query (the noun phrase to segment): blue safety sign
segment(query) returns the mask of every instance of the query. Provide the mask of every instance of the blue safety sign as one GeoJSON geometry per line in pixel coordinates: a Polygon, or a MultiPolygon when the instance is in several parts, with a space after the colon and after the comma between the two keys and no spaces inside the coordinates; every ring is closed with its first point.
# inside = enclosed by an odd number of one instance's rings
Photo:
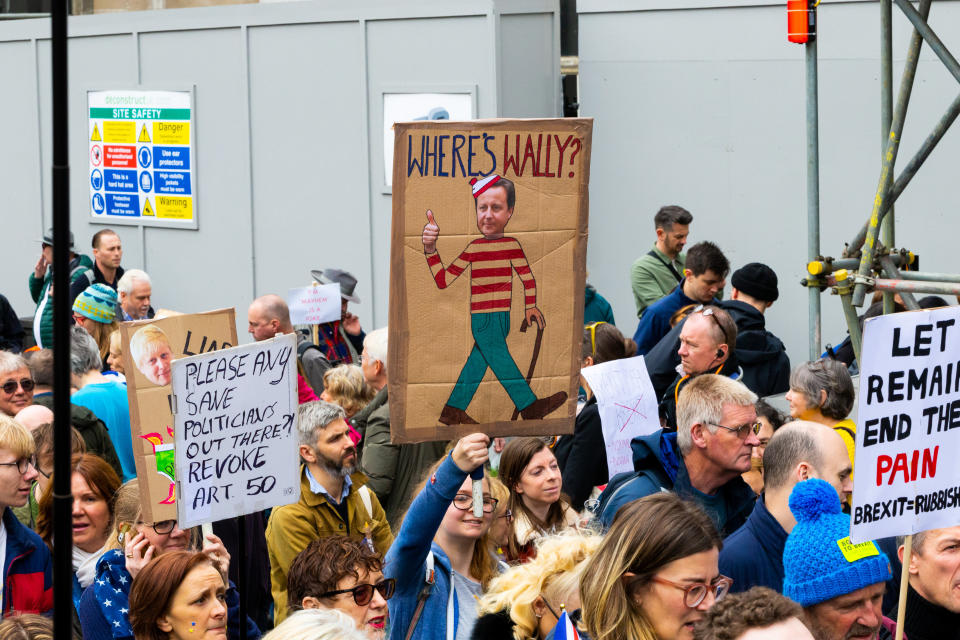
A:
{"type": "Polygon", "coordinates": [[[103,195],[99,193],[95,193],[92,198],[92,206],[94,213],[99,214],[103,214],[105,207],[104,199],[103,195]]]}
{"type": "Polygon", "coordinates": [[[118,170],[104,169],[106,190],[111,191],[137,193],[137,175],[135,170],[118,170]]]}
{"type": "Polygon", "coordinates": [[[145,192],[150,192],[153,187],[153,180],[149,171],[144,171],[140,173],[140,189],[145,192]]]}
{"type": "Polygon", "coordinates": [[[151,152],[149,147],[144,146],[139,148],[138,155],[138,161],[141,168],[147,168],[151,166],[152,159],[151,152]]]}
{"type": "Polygon", "coordinates": [[[159,169],[186,170],[190,170],[190,148],[178,146],[154,146],[154,152],[156,157],[155,168],[159,169]]]}
{"type": "Polygon", "coordinates": [[[107,214],[115,216],[121,216],[134,217],[139,216],[140,212],[138,195],[134,195],[107,193],[106,197],[107,201],[107,214]]]}
{"type": "Polygon", "coordinates": [[[156,186],[156,190],[158,194],[166,194],[191,195],[190,172],[168,171],[154,171],[154,175],[156,186]]]}
{"type": "Polygon", "coordinates": [[[91,175],[91,185],[94,190],[101,190],[103,187],[103,175],[99,169],[94,169],[91,175]]]}

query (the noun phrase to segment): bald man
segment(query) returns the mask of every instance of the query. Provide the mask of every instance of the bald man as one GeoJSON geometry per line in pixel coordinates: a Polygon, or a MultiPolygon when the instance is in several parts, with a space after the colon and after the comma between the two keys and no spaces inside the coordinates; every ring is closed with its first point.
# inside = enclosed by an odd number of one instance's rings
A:
{"type": "Polygon", "coordinates": [[[35,404],[26,407],[16,414],[15,420],[32,432],[43,424],[52,424],[54,421],[54,414],[50,409],[42,405],[35,404]]]}
{"type": "Polygon", "coordinates": [[[852,470],[844,441],[838,433],[823,424],[806,421],[795,421],[785,425],[775,432],[764,452],[764,492],[758,500],[746,523],[726,539],[719,560],[721,574],[734,578],[733,591],[742,592],[754,586],[765,586],[781,593],[784,574],[782,557],[787,536],[797,523],[788,505],[789,495],[797,483],[813,478],[825,480],[833,486],[843,502],[852,492],[852,470]]]}
{"type": "Polygon", "coordinates": [[[282,298],[272,293],[255,299],[248,308],[248,331],[256,341],[271,339],[279,334],[296,333],[298,342],[298,359],[306,375],[307,381],[318,397],[323,392],[323,375],[332,365],[319,347],[315,345],[304,335],[296,332],[290,320],[289,308],[282,298]]]}

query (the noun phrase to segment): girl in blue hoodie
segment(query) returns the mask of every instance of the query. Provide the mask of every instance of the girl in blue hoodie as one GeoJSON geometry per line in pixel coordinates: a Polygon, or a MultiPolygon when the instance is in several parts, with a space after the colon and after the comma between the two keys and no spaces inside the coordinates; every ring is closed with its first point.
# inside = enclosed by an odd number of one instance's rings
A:
{"type": "Polygon", "coordinates": [[[470,637],[477,615],[477,599],[498,571],[498,564],[490,550],[486,535],[493,520],[497,501],[491,496],[488,478],[483,476],[483,516],[477,519],[472,512],[472,489],[471,474],[482,468],[488,458],[489,437],[478,433],[462,438],[450,454],[435,466],[408,510],[395,541],[385,557],[384,574],[396,580],[396,593],[389,603],[392,639],[401,640],[408,637],[408,630],[413,627],[412,640],[466,640],[470,637]]]}

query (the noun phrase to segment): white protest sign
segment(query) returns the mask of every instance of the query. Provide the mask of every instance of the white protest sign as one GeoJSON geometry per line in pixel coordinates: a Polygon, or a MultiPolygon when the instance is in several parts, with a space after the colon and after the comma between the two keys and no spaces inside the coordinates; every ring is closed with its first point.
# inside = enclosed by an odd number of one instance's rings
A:
{"type": "Polygon", "coordinates": [[[960,524],[960,468],[956,463],[960,456],[960,423],[960,307],[952,307],[935,310],[898,313],[869,319],[865,322],[862,351],[851,538],[855,542],[911,533],[960,524]]]}
{"type": "Polygon", "coordinates": [[[178,520],[182,529],[294,502],[299,498],[299,477],[297,425],[296,338],[292,333],[273,339],[175,360],[172,365],[172,377],[178,520]]]}
{"type": "Polygon", "coordinates": [[[320,324],[341,319],[341,289],[338,283],[327,284],[307,287],[289,289],[287,299],[292,324],[320,324]]]}
{"type": "Polygon", "coordinates": [[[580,371],[597,398],[606,450],[609,478],[618,473],[634,471],[630,442],[636,436],[650,434],[660,428],[656,397],[642,355],[631,358],[615,360],[584,368],[580,371]]]}

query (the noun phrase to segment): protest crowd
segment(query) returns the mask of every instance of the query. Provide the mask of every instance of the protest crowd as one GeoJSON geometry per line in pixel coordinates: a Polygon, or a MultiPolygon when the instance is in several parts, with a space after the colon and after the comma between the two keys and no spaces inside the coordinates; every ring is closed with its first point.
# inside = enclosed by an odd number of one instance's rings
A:
{"type": "MultiPolygon", "coordinates": [[[[170,384],[172,355],[162,332],[138,334],[124,357],[119,323],[169,317],[151,290],[164,276],[122,267],[122,239],[108,228],[92,236],[92,258],[71,242],[70,291],[52,291],[52,232],[46,236],[26,284],[36,305],[27,331],[0,295],[0,552],[3,562],[0,638],[50,638],[52,596],[53,502],[53,350],[53,296],[70,295],[73,325],[70,332],[74,637],[96,640],[221,638],[419,640],[570,640],[888,639],[894,635],[903,540],[887,539],[848,546],[856,425],[853,420],[855,360],[832,348],[820,361],[791,363],[764,315],[779,298],[777,274],[762,262],[732,266],[719,246],[705,239],[684,250],[695,227],[693,215],[680,206],[663,206],[654,217],[653,247],[635,260],[629,274],[638,316],[616,324],[609,304],[593,286],[586,285],[580,362],[584,369],[642,354],[658,402],[659,428],[631,440],[633,470],[610,477],[599,403],[583,375],[573,434],[492,438],[481,432],[450,440],[399,444],[391,439],[387,328],[365,329],[350,307],[361,304],[362,284],[346,270],[327,268],[311,272],[312,281],[340,285],[341,314],[338,320],[307,328],[293,323],[283,292],[258,297],[247,309],[248,331],[255,342],[295,333],[297,342],[299,496],[295,502],[203,528],[144,519],[124,364],[132,361],[155,385],[170,384]],[[763,398],[784,392],[790,411],[785,416],[763,398]],[[474,485],[479,478],[482,509],[475,509],[474,485]]],[[[928,531],[914,536],[904,634],[911,640],[960,638],[960,526],[928,531]]],[[[437,225],[429,211],[423,249],[438,284],[456,272],[432,257],[437,225]]],[[[557,395],[516,404],[522,419],[543,417],[567,398],[557,395]]],[[[462,404],[452,395],[440,421],[472,422],[462,404]]],[[[923,307],[947,306],[945,300],[931,299],[923,307]]]]}

